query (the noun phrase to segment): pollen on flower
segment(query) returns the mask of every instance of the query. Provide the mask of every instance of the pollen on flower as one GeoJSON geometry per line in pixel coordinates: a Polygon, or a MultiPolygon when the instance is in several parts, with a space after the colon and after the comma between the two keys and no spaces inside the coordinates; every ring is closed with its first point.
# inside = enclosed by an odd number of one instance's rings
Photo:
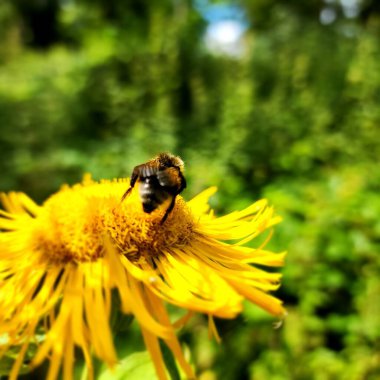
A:
{"type": "Polygon", "coordinates": [[[47,200],[36,219],[36,228],[34,232],[34,244],[44,257],[48,257],[53,262],[83,262],[96,260],[104,255],[104,241],[105,235],[109,235],[121,253],[134,262],[157,255],[168,247],[180,247],[189,243],[192,237],[194,222],[191,214],[181,197],[177,198],[175,207],[166,222],[162,226],[160,223],[164,210],[157,210],[150,214],[144,213],[136,190],[123,202],[119,201],[129,184],[127,180],[112,181],[93,182],[87,178],[84,182],[71,188],[66,186],[47,200]]]}

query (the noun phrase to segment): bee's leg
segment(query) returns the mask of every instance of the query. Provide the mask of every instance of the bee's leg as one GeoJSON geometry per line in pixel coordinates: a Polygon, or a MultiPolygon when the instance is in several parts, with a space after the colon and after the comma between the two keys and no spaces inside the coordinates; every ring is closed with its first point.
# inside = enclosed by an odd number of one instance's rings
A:
{"type": "Polygon", "coordinates": [[[126,192],[123,195],[121,199],[121,202],[123,202],[126,197],[130,194],[139,176],[139,172],[138,171],[135,167],[132,173],[130,184],[130,186],[126,192]]]}
{"type": "Polygon", "coordinates": [[[132,189],[131,185],[128,189],[123,195],[120,202],[123,202],[125,198],[129,195],[132,190],[132,189]]]}
{"type": "Polygon", "coordinates": [[[170,204],[165,213],[165,214],[160,222],[161,225],[165,222],[168,216],[173,209],[175,204],[175,197],[176,199],[175,195],[172,199],[172,200],[170,204]]]}

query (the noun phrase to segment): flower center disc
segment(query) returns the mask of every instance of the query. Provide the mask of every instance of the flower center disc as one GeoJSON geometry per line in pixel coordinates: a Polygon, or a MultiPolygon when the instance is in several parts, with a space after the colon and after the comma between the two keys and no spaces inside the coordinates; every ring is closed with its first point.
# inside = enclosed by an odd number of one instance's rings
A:
{"type": "Polygon", "coordinates": [[[48,199],[37,218],[37,222],[40,227],[35,237],[37,246],[44,256],[49,256],[52,262],[80,262],[93,261],[103,256],[104,252],[104,240],[107,235],[111,237],[119,251],[133,261],[151,257],[172,247],[178,248],[189,243],[194,233],[194,220],[182,197],[177,197],[175,207],[164,224],[159,223],[167,209],[157,209],[150,214],[144,213],[142,207],[137,190],[134,190],[128,198],[121,202],[121,197],[130,184],[128,180],[96,183],[88,179],[82,183],[71,188],[65,187],[48,199]]]}

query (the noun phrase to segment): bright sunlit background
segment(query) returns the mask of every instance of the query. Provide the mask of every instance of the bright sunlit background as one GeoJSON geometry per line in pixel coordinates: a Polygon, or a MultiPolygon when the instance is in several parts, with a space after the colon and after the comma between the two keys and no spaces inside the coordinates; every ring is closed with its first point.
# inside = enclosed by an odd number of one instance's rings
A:
{"type": "Polygon", "coordinates": [[[245,52],[246,44],[244,40],[244,34],[248,27],[248,21],[242,7],[233,4],[221,3],[213,4],[207,1],[199,1],[195,3],[199,11],[207,23],[207,27],[204,36],[206,48],[212,53],[217,54],[222,54],[239,57],[243,56],[245,52]]]}
{"type": "MultiPolygon", "coordinates": [[[[257,198],[266,197],[284,219],[269,244],[272,250],[289,250],[288,259],[283,272],[283,285],[277,293],[287,306],[289,315],[282,328],[273,330],[273,320],[249,304],[237,321],[216,321],[222,338],[221,346],[207,338],[207,322],[196,316],[182,333],[182,341],[191,348],[200,379],[303,380],[375,380],[380,378],[380,166],[380,2],[376,0],[246,0],[226,1],[186,0],[1,0],[0,5],[0,191],[24,191],[40,203],[64,183],[72,184],[80,180],[85,172],[91,172],[96,179],[128,176],[135,165],[144,162],[161,151],[171,151],[185,159],[188,187],[183,195],[187,199],[211,185],[218,185],[219,191],[212,201],[217,213],[245,207],[257,198]]],[[[131,344],[123,356],[137,348],[144,349],[135,330],[120,338],[120,348],[127,340],[131,344]]],[[[24,378],[42,378],[39,372],[24,378]]]]}

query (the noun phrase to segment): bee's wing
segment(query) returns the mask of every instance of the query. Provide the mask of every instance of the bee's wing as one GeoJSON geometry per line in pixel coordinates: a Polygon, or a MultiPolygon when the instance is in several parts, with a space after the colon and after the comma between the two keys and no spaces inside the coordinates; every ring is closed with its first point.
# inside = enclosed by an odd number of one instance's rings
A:
{"type": "Polygon", "coordinates": [[[164,169],[166,170],[159,170],[156,175],[160,185],[164,187],[178,188],[181,184],[181,177],[179,176],[179,172],[178,168],[172,167],[168,168],[164,169]]]}
{"type": "Polygon", "coordinates": [[[157,172],[158,169],[157,166],[155,166],[147,164],[143,164],[138,166],[139,170],[140,176],[144,178],[154,176],[157,172]]]}
{"type": "Polygon", "coordinates": [[[134,168],[132,176],[132,178],[135,174],[136,178],[140,179],[154,176],[155,175],[159,169],[157,163],[153,160],[151,160],[146,163],[138,165],[134,168]]]}

